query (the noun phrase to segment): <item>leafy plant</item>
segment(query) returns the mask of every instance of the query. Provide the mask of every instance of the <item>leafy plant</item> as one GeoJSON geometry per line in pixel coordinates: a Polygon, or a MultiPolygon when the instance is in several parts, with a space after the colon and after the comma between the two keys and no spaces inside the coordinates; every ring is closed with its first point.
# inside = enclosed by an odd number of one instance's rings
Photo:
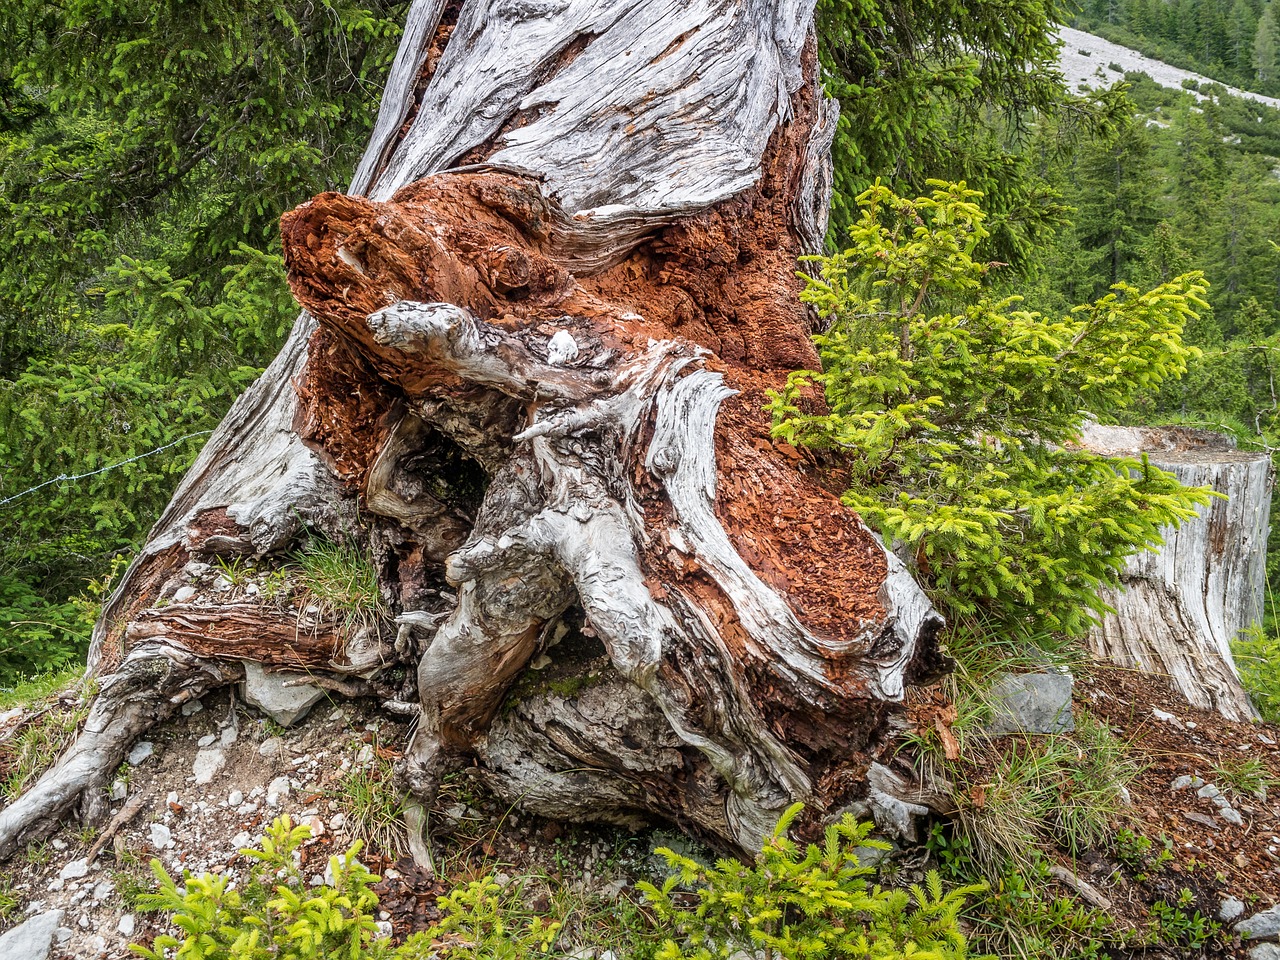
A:
{"type": "Polygon", "coordinates": [[[523,960],[528,957],[548,955],[561,928],[560,922],[533,915],[520,906],[515,895],[498,884],[491,875],[470,882],[437,901],[443,918],[428,931],[410,938],[396,956],[425,960],[441,957],[451,960],[523,960]]]}
{"type": "Polygon", "coordinates": [[[851,231],[852,246],[835,256],[814,258],[818,268],[802,295],[831,326],[816,339],[826,369],[791,373],[784,389],[770,394],[776,438],[845,454],[851,484],[842,498],[883,534],[910,552],[942,601],[964,614],[982,609],[1000,622],[1032,621],[1044,629],[1080,634],[1106,610],[1097,588],[1115,585],[1126,556],[1161,543],[1159,528],[1189,519],[1211,494],[1185,487],[1144,460],[1103,457],[1070,448],[1087,410],[1107,416],[1184,370],[1194,351],[1181,343],[1182,326],[1202,307],[1206,285],[1199,274],[1187,274],[1144,293],[1126,284],[1059,320],[1018,308],[1019,297],[992,298],[989,275],[994,266],[974,260],[974,249],[986,233],[975,190],[934,180],[932,194],[908,201],[878,184],[858,197],[862,216],[851,231]]]}
{"type": "Polygon", "coordinates": [[[823,845],[811,844],[802,849],[785,835],[803,807],[796,803],[785,812],[752,867],[733,860],[721,860],[710,868],[663,847],[658,851],[676,871],[660,889],[647,882],[638,885],[661,919],[682,931],[682,941],[668,940],[657,954],[658,960],[726,960],[744,950],[772,960],[845,956],[879,958],[913,957],[922,960],[950,960],[967,956],[966,942],[956,920],[966,898],[986,888],[980,883],[945,892],[937,872],[930,872],[925,884],[891,892],[867,881],[873,869],[859,865],[858,848],[884,849],[887,845],[869,838],[872,824],[860,824],[848,815],[826,830],[823,845]],[[685,908],[677,888],[695,885],[696,908],[685,908]]]}
{"type": "Polygon", "coordinates": [[[1183,888],[1175,904],[1159,901],[1152,905],[1150,912],[1153,923],[1151,934],[1151,943],[1181,946],[1193,950],[1203,948],[1216,936],[1221,928],[1219,923],[1203,916],[1198,909],[1191,909],[1195,897],[1189,889],[1183,888]]]}
{"type": "Polygon", "coordinates": [[[131,944],[132,951],[149,960],[165,960],[171,950],[179,960],[246,960],[257,957],[280,956],[296,960],[322,960],[333,956],[350,960],[387,955],[375,945],[377,897],[370,887],[377,880],[357,858],[360,842],[328,862],[331,879],[319,887],[309,888],[293,857],[311,833],[306,826],[295,826],[284,816],[269,826],[260,848],[240,851],[254,861],[248,883],[236,890],[225,875],[184,876],[181,888],[157,859],[150,864],[158,885],[157,893],[137,896],[139,909],[172,912],[172,922],[182,937],[165,934],[156,937],[150,948],[131,944]]]}

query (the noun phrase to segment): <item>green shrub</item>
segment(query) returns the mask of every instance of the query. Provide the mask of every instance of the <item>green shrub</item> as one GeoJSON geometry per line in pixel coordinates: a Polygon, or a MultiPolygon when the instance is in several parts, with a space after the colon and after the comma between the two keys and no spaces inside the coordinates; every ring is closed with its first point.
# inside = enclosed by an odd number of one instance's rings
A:
{"type": "Polygon", "coordinates": [[[1020,297],[995,297],[989,275],[995,265],[974,261],[974,250],[987,233],[975,190],[935,181],[932,194],[908,201],[878,184],[860,196],[861,218],[850,232],[852,247],[818,263],[801,297],[832,325],[817,339],[825,370],[793,372],[782,391],[770,394],[775,436],[791,442],[845,453],[851,476],[843,499],[886,537],[908,549],[944,604],[966,614],[982,608],[998,620],[1030,622],[1049,630],[1080,634],[1106,609],[1097,588],[1116,585],[1126,556],[1161,543],[1159,528],[1193,517],[1195,505],[1209,502],[1207,490],[1185,488],[1144,460],[1107,458],[1069,448],[1087,414],[1110,416],[1183,373],[1195,350],[1182,344],[1182,326],[1204,307],[1206,285],[1199,274],[1186,274],[1145,293],[1122,283],[1101,299],[1055,319],[1019,308],[1020,297]],[[813,403],[819,390],[826,404],[813,403]]]}
{"type": "Polygon", "coordinates": [[[159,889],[134,897],[139,910],[168,911],[181,936],[159,935],[150,947],[130,945],[135,954],[155,960],[305,960],[344,958],[348,960],[519,960],[548,954],[561,924],[532,915],[490,877],[472,881],[438,900],[442,920],[396,947],[378,933],[376,918],[378,899],[372,887],[379,880],[357,858],[362,843],[358,840],[343,855],[331,857],[325,884],[309,887],[293,857],[310,834],[307,826],[293,826],[288,816],[277,819],[267,830],[260,848],[240,851],[253,862],[247,882],[237,890],[226,875],[185,875],[180,886],[156,859],[150,863],[159,889]]]}
{"type": "Polygon", "coordinates": [[[981,883],[945,892],[937,872],[931,872],[924,887],[913,885],[910,890],[885,890],[867,880],[873,869],[859,865],[858,848],[884,849],[887,845],[870,839],[871,824],[858,824],[850,815],[826,830],[823,846],[812,844],[803,850],[784,835],[803,806],[795,804],[785,813],[753,866],[726,859],[709,868],[667,849],[658,850],[676,872],[659,889],[647,882],[637,885],[652,903],[659,919],[680,929],[683,941],[668,940],[657,954],[658,960],[726,960],[741,951],[775,960],[834,957],[856,957],[883,960],[910,956],[916,960],[958,960],[967,956],[966,942],[956,920],[967,896],[986,888],[981,883]],[[691,910],[680,905],[676,888],[696,884],[697,906],[691,910]]]}
{"type": "Polygon", "coordinates": [[[1269,723],[1280,723],[1280,640],[1256,625],[1244,631],[1231,646],[1233,657],[1243,685],[1263,720],[1269,723]]]}
{"type": "Polygon", "coordinates": [[[140,909],[172,911],[172,923],[183,935],[182,940],[168,933],[157,937],[150,948],[132,944],[131,950],[149,960],[164,960],[169,949],[178,960],[255,960],[270,957],[309,960],[387,956],[384,947],[375,942],[377,897],[370,887],[377,879],[358,861],[359,841],[341,856],[330,857],[331,882],[309,889],[292,855],[311,834],[306,826],[293,826],[287,816],[273,822],[259,848],[240,851],[254,862],[244,889],[232,889],[227,876],[185,876],[181,889],[157,859],[150,862],[159,885],[157,893],[138,897],[140,909]]]}

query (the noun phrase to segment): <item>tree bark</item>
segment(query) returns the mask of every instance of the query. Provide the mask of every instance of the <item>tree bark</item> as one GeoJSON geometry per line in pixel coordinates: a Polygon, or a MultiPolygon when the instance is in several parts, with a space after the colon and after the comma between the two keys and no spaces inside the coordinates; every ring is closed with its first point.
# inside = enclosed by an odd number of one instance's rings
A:
{"type": "Polygon", "coordinates": [[[1166,674],[1193,706],[1217,711],[1230,720],[1255,719],[1257,714],[1241,685],[1229,645],[1242,631],[1262,620],[1265,591],[1265,561],[1272,477],[1269,454],[1237,450],[1226,437],[1206,431],[1177,428],[1107,427],[1091,423],[1081,436],[1083,446],[1101,454],[1135,456],[1145,453],[1153,465],[1174,474],[1183,485],[1208,487],[1222,496],[1199,510],[1199,516],[1163,533],[1163,547],[1130,557],[1121,576],[1122,590],[1106,592],[1103,598],[1114,610],[1089,634],[1094,653],[1125,667],[1166,674]]]}
{"type": "MultiPolygon", "coordinates": [[[[424,0],[413,5],[372,140],[349,194],[323,194],[284,217],[282,230],[291,285],[305,311],[279,358],[238,402],[204,450],[106,608],[94,636],[90,668],[103,675],[168,656],[220,666],[161,684],[131,715],[156,717],[230,675],[240,659],[370,677],[370,661],[415,660],[420,717],[403,772],[410,790],[428,800],[449,764],[473,755],[495,788],[542,814],[628,823],[658,815],[731,846],[753,848],[787,805],[800,798],[822,815],[859,796],[866,769],[889,745],[907,681],[936,669],[939,618],[905,569],[823,483],[840,472],[770,438],[764,400],[792,369],[817,366],[809,314],[798,304],[797,256],[817,249],[824,233],[836,108],[817,88],[811,2],[692,0],[424,0]],[[196,610],[164,607],[195,561],[243,554],[280,567],[305,538],[319,536],[364,544],[376,557],[384,597],[399,617],[398,637],[316,639],[273,659],[262,641],[303,614],[199,598],[196,610]]],[[[0,851],[69,802],[61,793],[53,808],[34,810],[20,799],[0,818],[0,851]]],[[[97,745],[105,769],[115,769],[127,738],[97,745]]]]}

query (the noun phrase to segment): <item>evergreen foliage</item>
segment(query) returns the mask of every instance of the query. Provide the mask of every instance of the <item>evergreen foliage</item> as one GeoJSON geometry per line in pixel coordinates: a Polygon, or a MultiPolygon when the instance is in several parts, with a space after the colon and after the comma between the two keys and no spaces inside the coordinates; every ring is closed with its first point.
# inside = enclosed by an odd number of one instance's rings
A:
{"type": "Polygon", "coordinates": [[[157,3],[152,0],[76,0],[58,5],[18,0],[0,7],[0,176],[0,678],[47,668],[81,654],[91,618],[73,601],[88,579],[102,577],[113,556],[132,550],[163,507],[174,485],[236,396],[273,356],[295,314],[277,249],[277,217],[305,196],[344,185],[371,127],[373,107],[397,39],[404,0],[157,3]]]}
{"type": "Polygon", "coordinates": [[[879,0],[819,0],[816,15],[824,88],[840,102],[840,120],[833,148],[835,188],[830,239],[837,246],[858,215],[855,198],[878,179],[905,196],[924,191],[930,178],[964,179],[986,195],[990,220],[984,249],[990,256],[1027,270],[1034,262],[1036,250],[1070,212],[1042,173],[1042,159],[1027,149],[1036,118],[1054,118],[1057,141],[1051,151],[1069,151],[1074,143],[1108,127],[1115,107],[1110,93],[1087,97],[1068,95],[1056,66],[1055,29],[1069,15],[1069,6],[1056,0],[1008,0],[974,5],[942,0],[908,0],[894,4],[879,0]]]}
{"type": "Polygon", "coordinates": [[[1189,518],[1209,494],[1182,486],[1144,460],[1106,458],[1069,448],[1086,414],[1109,416],[1183,372],[1195,352],[1180,341],[1184,324],[1205,306],[1200,275],[1184,275],[1144,293],[1122,282],[1098,300],[1055,320],[1019,307],[1019,297],[993,297],[987,277],[992,267],[972,256],[985,231],[976,192],[961,184],[936,183],[930,195],[907,201],[879,184],[858,197],[862,212],[847,250],[819,261],[803,296],[831,325],[818,341],[825,370],[792,373],[784,391],[773,394],[774,434],[790,442],[837,449],[848,456],[851,484],[843,499],[893,542],[910,552],[944,604],[966,613],[981,608],[1002,620],[1034,622],[1050,629],[1080,634],[1105,609],[1096,590],[1115,585],[1126,556],[1160,543],[1159,528],[1189,518]],[[809,400],[814,385],[822,390],[826,408],[809,400]]]}
{"type": "Polygon", "coordinates": [[[803,849],[785,835],[803,807],[796,803],[784,814],[753,867],[734,860],[721,860],[711,868],[664,848],[658,850],[675,872],[660,889],[646,882],[637,884],[655,908],[659,920],[681,931],[684,941],[668,940],[656,956],[658,960],[724,960],[756,953],[785,960],[808,958],[849,957],[870,960],[961,960],[969,954],[957,918],[968,897],[985,889],[985,883],[945,891],[937,872],[929,872],[923,885],[914,885],[908,890],[886,890],[869,882],[873,868],[860,865],[858,850],[888,849],[888,844],[868,838],[873,825],[858,823],[849,815],[826,829],[823,845],[811,844],[803,849]],[[688,910],[673,895],[678,888],[696,885],[697,906],[688,910]]]}

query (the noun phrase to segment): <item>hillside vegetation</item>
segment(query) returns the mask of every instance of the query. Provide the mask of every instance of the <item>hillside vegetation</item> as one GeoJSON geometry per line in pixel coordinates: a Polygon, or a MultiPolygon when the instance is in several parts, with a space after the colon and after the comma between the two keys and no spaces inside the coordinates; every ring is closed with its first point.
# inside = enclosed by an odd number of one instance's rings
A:
{"type": "MultiPolygon", "coordinates": [[[[902,756],[921,774],[945,779],[955,816],[938,820],[920,846],[960,893],[946,894],[935,873],[910,897],[868,887],[850,853],[867,832],[848,821],[811,850],[774,836],[757,866],[668,858],[679,878],[644,901],[666,925],[637,957],[721,956],[765,941],[742,933],[748,894],[770,938],[791,937],[784,915],[813,922],[770,956],[822,956],[834,944],[831,918],[847,907],[883,939],[881,954],[842,938],[847,955],[898,956],[905,929],[923,927],[935,957],[965,956],[964,927],[976,948],[1013,956],[1101,956],[1229,948],[1211,914],[1228,881],[1193,876],[1126,805],[1143,769],[1123,740],[1146,718],[1078,714],[1076,731],[997,748],[981,734],[999,670],[1079,667],[1078,637],[1101,611],[1096,589],[1114,583],[1121,562],[1208,499],[1138,461],[1117,462],[1061,450],[1084,418],[1210,426],[1258,449],[1280,449],[1280,177],[1280,112],[1206,88],[1203,101],[1132,75],[1090,95],[1068,94],[1054,70],[1053,28],[1071,14],[1065,5],[1025,0],[967,6],[938,0],[819,0],[819,44],[827,90],[842,101],[829,258],[810,264],[806,299],[834,323],[819,340],[825,369],[798,372],[772,403],[777,435],[795,444],[856,454],[844,497],[908,553],[951,623],[946,639],[958,668],[944,683],[918,691],[902,756]],[[1131,913],[1122,921],[1053,886],[1060,864],[1097,850],[1118,861],[1131,913]],[[675,889],[682,882],[721,911],[691,911],[675,889]],[[771,882],[779,872],[796,881],[784,913],[771,882]],[[803,399],[823,389],[830,412],[815,416],[803,399]]],[[[368,133],[405,2],[98,3],[19,0],[0,12],[0,224],[0,687],[81,660],[99,601],[234,398],[268,363],[297,312],[283,279],[278,216],[318,191],[343,188],[368,133]]],[[[1245,88],[1280,94],[1280,5],[1251,0],[1126,0],[1086,3],[1076,21],[1245,88]]],[[[545,955],[556,935],[476,879],[456,891],[432,937],[453,937],[454,955],[545,955]],[[503,937],[507,909],[519,913],[517,938],[503,937]]],[[[305,913],[298,891],[273,894],[264,881],[232,906],[213,879],[180,885],[159,870],[160,894],[137,901],[215,928],[226,910],[231,938],[305,913]]],[[[83,719],[84,702],[66,697],[0,748],[7,792],[20,792],[83,719]]],[[[1271,614],[1242,644],[1254,693],[1268,720],[1280,719],[1280,626],[1271,614]]],[[[330,871],[359,901],[342,919],[352,957],[372,941],[374,903],[353,854],[330,871]]],[[[1219,759],[1218,779],[1264,800],[1271,773],[1219,759]]],[[[282,823],[267,837],[290,854],[308,839],[282,823]]],[[[1117,701],[1125,681],[1095,682],[1101,700],[1117,701]]],[[[256,859],[286,873],[291,865],[265,846],[256,859]]],[[[1272,550],[1268,578],[1280,590],[1280,550],[1272,550]]]]}

